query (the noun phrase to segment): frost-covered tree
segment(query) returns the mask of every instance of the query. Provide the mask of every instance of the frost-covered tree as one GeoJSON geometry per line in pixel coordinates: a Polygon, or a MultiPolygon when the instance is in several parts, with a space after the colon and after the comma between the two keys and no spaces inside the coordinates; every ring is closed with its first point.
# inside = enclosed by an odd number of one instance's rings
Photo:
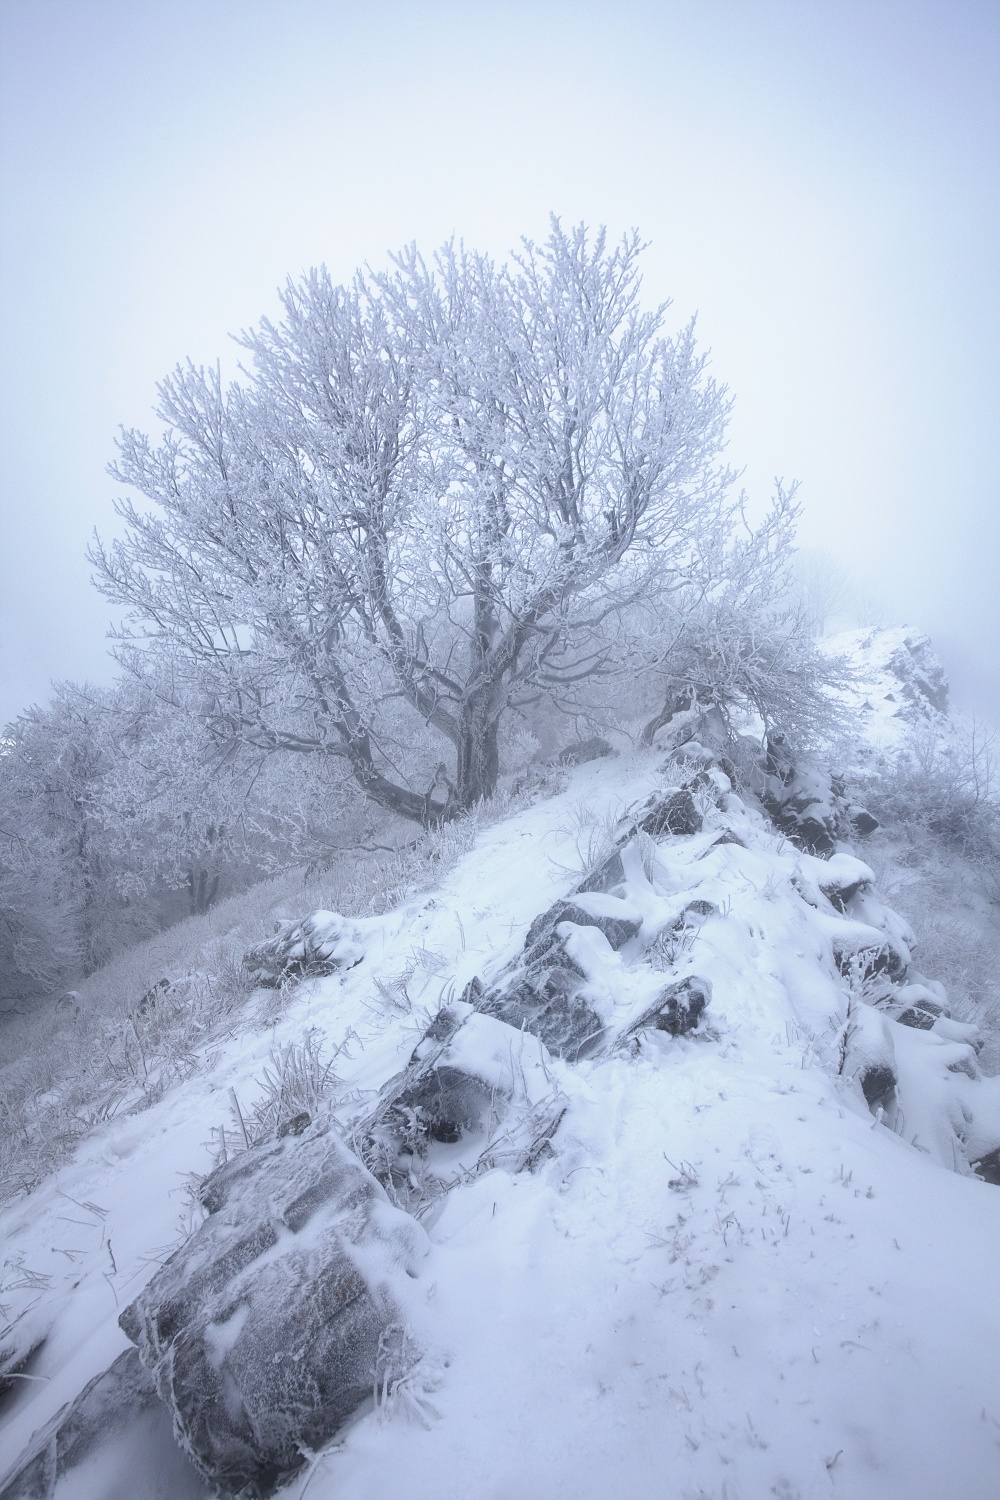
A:
{"type": "Polygon", "coordinates": [[[5,775],[4,750],[0,750],[0,1001],[7,1002],[28,997],[52,988],[63,976],[73,970],[77,960],[73,915],[62,891],[58,864],[51,859],[39,858],[30,823],[23,806],[11,793],[10,779],[5,775]]]}
{"type": "Polygon", "coordinates": [[[344,815],[343,788],[319,775],[297,775],[287,758],[269,757],[250,769],[220,747],[211,734],[213,715],[200,690],[176,664],[138,659],[134,664],[146,669],[141,675],[127,674],[117,689],[109,723],[115,739],[101,787],[100,821],[116,855],[118,885],[123,895],[146,898],[159,889],[184,891],[189,915],[204,914],[228,886],[316,857],[324,844],[324,831],[344,815]]]}
{"type": "Polygon", "coordinates": [[[428,264],[411,248],[384,275],[360,274],[345,288],[318,270],[283,292],[284,318],[241,336],[250,361],[242,381],[225,388],[217,371],[181,367],[161,385],[158,412],[168,431],[159,446],[137,431],[123,434],[115,476],[156,508],[123,502],[124,539],[94,552],[100,588],[129,613],[121,649],[169,653],[194,667],[217,743],[264,759],[277,751],[319,757],[350,775],[367,796],[400,816],[425,824],[452,816],[495,790],[503,716],[528,696],[568,690],[607,660],[607,626],[642,599],[647,606],[704,586],[705,569],[723,558],[740,513],[730,474],[720,463],[729,402],[708,375],[689,326],[673,338],[665,333],[665,308],[640,308],[639,240],[632,234],[613,247],[581,226],[568,234],[554,220],[550,237],[500,265],[449,244],[428,264]]]}
{"type": "Polygon", "coordinates": [[[658,712],[645,724],[640,740],[647,745],[679,713],[716,707],[734,735],[747,720],[799,747],[843,732],[843,715],[829,689],[844,682],[846,667],[834,657],[817,649],[812,617],[798,599],[794,579],[795,490],[778,484],[776,502],[760,526],[739,525],[724,542],[721,556],[712,557],[701,578],[673,596],[642,635],[637,629],[634,667],[644,675],[647,694],[654,685],[659,695],[658,712]]]}
{"type": "Polygon", "coordinates": [[[116,861],[100,819],[101,787],[108,763],[109,738],[105,716],[106,692],[62,684],[46,708],[32,708],[6,728],[0,759],[0,795],[6,839],[7,911],[27,911],[31,921],[20,924],[18,971],[32,977],[93,970],[129,937],[135,936],[135,922],[122,903],[116,879],[116,861]],[[32,957],[29,951],[36,943],[39,951],[32,957]]]}

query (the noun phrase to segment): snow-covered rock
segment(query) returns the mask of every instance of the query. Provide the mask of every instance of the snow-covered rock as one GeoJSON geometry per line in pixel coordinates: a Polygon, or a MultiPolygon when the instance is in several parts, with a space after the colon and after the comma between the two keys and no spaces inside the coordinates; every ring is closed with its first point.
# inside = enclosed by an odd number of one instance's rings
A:
{"type": "Polygon", "coordinates": [[[454,1001],[441,1009],[421,1038],[406,1068],[383,1087],[374,1111],[355,1129],[354,1136],[367,1163],[393,1194],[396,1202],[418,1206],[460,1181],[502,1165],[515,1173],[535,1165],[565,1112],[565,1101],[551,1075],[551,1060],[541,1042],[528,1031],[518,1031],[494,1017],[476,1012],[470,1002],[454,1001]]]}
{"type": "Polygon", "coordinates": [[[945,727],[950,695],[946,675],[928,637],[912,627],[856,629],[829,637],[821,644],[831,655],[846,662],[855,680],[844,692],[845,702],[860,712],[862,729],[868,739],[885,746],[898,742],[905,730],[918,726],[945,727]]]}
{"type": "MultiPolygon", "coordinates": [[[[8,1472],[54,1415],[122,1352],[115,1295],[171,1403],[176,1369],[211,1398],[177,1420],[191,1448],[242,1380],[249,1400],[218,1429],[237,1453],[229,1490],[273,1441],[274,1476],[308,1463],[298,1483],[311,1500],[404,1493],[412,1500],[458,1500],[468,1494],[601,1500],[623,1488],[636,1499],[844,1495],[853,1500],[994,1500],[999,1472],[1000,1309],[989,1295],[1000,1223],[1000,1081],[983,1075],[974,1035],[955,1021],[906,924],[881,900],[871,868],[850,851],[846,793],[821,857],[778,829],[753,795],[734,792],[713,748],[701,742],[686,789],[701,826],[634,833],[638,819],[678,793],[678,759],[598,760],[575,769],[565,791],[488,830],[434,892],[338,931],[366,960],[296,988],[266,1039],[249,1030],[144,1114],[107,1121],[61,1173],[0,1221],[24,1280],[2,1294],[13,1316],[36,1300],[46,1331],[0,1423],[8,1472]],[[247,1096],[269,1052],[316,1027],[339,1051],[331,1123],[241,1154],[213,1176],[206,1141],[232,1088],[247,1096]],[[353,1415],[296,1379],[315,1353],[326,1371],[345,1361],[353,1415]],[[206,1219],[177,1240],[178,1174],[201,1176],[206,1219]],[[328,1284],[357,1284],[358,1338],[337,1340],[342,1311],[328,1284]],[[600,854],[581,872],[581,809],[601,832],[600,854]],[[285,1426],[266,1413],[304,1412],[294,1456],[285,1426]],[[344,1191],[324,1187],[326,1141],[344,1191]],[[74,1256],[57,1278],[54,1245],[74,1256]],[[304,1197],[314,1216],[300,1225],[294,1204],[304,1197]]],[[[59,1479],[53,1499],[157,1493],[149,1467],[129,1448],[133,1486],[113,1488],[125,1439],[115,1434],[59,1479]]]]}
{"type": "Polygon", "coordinates": [[[254,1147],[215,1169],[198,1191],[209,1217],[167,1261],[119,1320],[173,1416],[178,1438],[200,1472],[226,1492],[268,1495],[302,1466],[305,1454],[330,1438],[383,1378],[399,1378],[406,1369],[404,1321],[394,1290],[407,1270],[413,1275],[426,1244],[418,1225],[390,1205],[383,1190],[327,1124],[254,1147]]]}
{"type": "Polygon", "coordinates": [[[275,936],[250,949],[244,956],[243,963],[253,981],[261,987],[275,988],[286,982],[311,977],[322,977],[359,964],[365,952],[359,941],[356,925],[333,912],[317,911],[301,921],[278,921],[275,936]]]}
{"type": "Polygon", "coordinates": [[[556,758],[559,765],[566,766],[578,766],[600,759],[613,756],[615,752],[611,744],[601,737],[594,736],[585,740],[573,742],[562,749],[556,758]]]}

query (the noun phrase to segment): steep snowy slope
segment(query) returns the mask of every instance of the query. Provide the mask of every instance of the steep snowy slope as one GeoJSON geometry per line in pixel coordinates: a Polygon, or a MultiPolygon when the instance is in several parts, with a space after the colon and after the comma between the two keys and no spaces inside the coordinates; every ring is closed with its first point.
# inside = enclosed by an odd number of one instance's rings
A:
{"type": "MultiPolygon", "coordinates": [[[[693,1497],[740,1500],[841,1495],[851,1500],[989,1500],[1000,1491],[1000,1300],[995,1297],[1000,1191],[969,1167],[1000,1146],[1000,1080],[980,1076],[972,1032],[946,1019],[943,992],[919,972],[919,944],[873,894],[870,871],[843,847],[828,860],[803,851],[691,747],[683,763],[658,753],[580,767],[566,792],[488,831],[430,897],[335,931],[355,965],[300,984],[274,1032],[245,1034],[147,1113],[109,1122],[88,1139],[68,1166],[3,1215],[4,1304],[25,1351],[47,1335],[13,1380],[0,1426],[0,1473],[18,1471],[36,1432],[130,1345],[117,1318],[206,1214],[189,1189],[217,1160],[219,1126],[233,1127],[230,1089],[248,1116],[270,1056],[316,1027],[335,1056],[334,1120],[369,1160],[409,1059],[443,1005],[476,1024],[463,1066],[546,1122],[537,1150],[515,1151],[519,1126],[491,1111],[461,1131],[431,1133],[385,1179],[398,1202],[422,1223],[415,1274],[398,1290],[410,1359],[293,1479],[286,1493],[326,1500],[405,1494],[411,1500],[693,1497]],[[563,897],[550,931],[579,974],[578,997],[598,1027],[580,1047],[543,1045],[527,1023],[507,1052],[517,1088],[484,1053],[486,1011],[510,1018],[531,924],[563,897]],[[686,781],[694,814],[681,832],[663,811],[686,781]],[[681,1012],[695,990],[709,1001],[701,1015],[681,1012]]],[[[166,1408],[154,1401],[122,1432],[111,1410],[58,1476],[52,1443],[29,1492],[70,1500],[208,1495],[211,1490],[174,1443],[166,1408]]]]}

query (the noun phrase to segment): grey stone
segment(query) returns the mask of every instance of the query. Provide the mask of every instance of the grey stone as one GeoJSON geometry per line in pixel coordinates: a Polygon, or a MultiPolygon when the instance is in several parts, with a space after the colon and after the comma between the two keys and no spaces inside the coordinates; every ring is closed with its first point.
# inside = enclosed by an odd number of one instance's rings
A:
{"type": "Polygon", "coordinates": [[[977,1176],[989,1183],[1000,1186],[1000,1148],[997,1148],[972,1164],[973,1170],[977,1176]]]}
{"type": "Polygon", "coordinates": [[[629,1026],[622,1040],[626,1040],[644,1029],[662,1030],[673,1036],[682,1036],[695,1029],[711,1000],[711,985],[708,980],[697,976],[688,976],[667,986],[641,1016],[629,1026]]]}
{"type": "Polygon", "coordinates": [[[603,738],[595,736],[585,740],[572,743],[561,750],[557,757],[557,762],[562,765],[581,765],[602,758],[613,756],[615,752],[612,746],[603,738]]]}
{"type": "Polygon", "coordinates": [[[390,1285],[365,1273],[372,1249],[386,1266],[409,1268],[423,1237],[415,1223],[390,1205],[381,1186],[328,1126],[313,1126],[303,1134],[266,1142],[231,1159],[207,1177],[198,1194],[210,1217],[165,1263],[120,1320],[173,1414],[177,1436],[201,1473],[226,1492],[265,1497],[302,1467],[304,1453],[326,1442],[370,1393],[403,1324],[390,1285]]]}
{"type": "Polygon", "coordinates": [[[922,1000],[918,1003],[906,1007],[892,1016],[898,1023],[915,1029],[926,1030],[932,1029],[938,1018],[945,1014],[944,1007],[940,1006],[929,1000],[922,1000]]]}
{"type": "Polygon", "coordinates": [[[864,981],[880,975],[893,982],[899,982],[905,978],[909,966],[907,957],[889,940],[885,939],[878,945],[873,944],[860,949],[851,937],[841,942],[835,934],[833,941],[833,957],[839,972],[845,977],[856,977],[856,969],[859,957],[863,955],[860,977],[864,981]]]}
{"type": "Polygon", "coordinates": [[[576,888],[578,893],[610,893],[623,884],[625,880],[625,871],[620,851],[615,850],[584,878],[576,888]]]}
{"type": "Polygon", "coordinates": [[[652,806],[639,821],[638,828],[656,838],[669,834],[689,836],[701,832],[703,820],[694,803],[690,790],[686,787],[675,790],[655,801],[652,806]]]}
{"type": "Polygon", "coordinates": [[[867,1069],[860,1075],[860,1084],[866,1101],[873,1112],[879,1107],[887,1110],[895,1099],[896,1078],[891,1068],[881,1063],[867,1069]]]}
{"type": "Polygon", "coordinates": [[[611,910],[604,912],[588,910],[586,906],[576,903],[571,898],[556,903],[531,923],[525,939],[524,950],[529,962],[534,958],[540,958],[557,943],[556,928],[565,921],[584,927],[593,927],[601,931],[612,948],[617,951],[640,931],[641,920],[628,915],[628,908],[622,903],[616,913],[612,900],[604,903],[611,910]]]}
{"type": "Polygon", "coordinates": [[[495,1016],[459,1001],[442,1008],[428,1027],[403,1071],[385,1085],[371,1114],[355,1131],[364,1157],[400,1202],[435,1194],[435,1160],[443,1165],[444,1178],[450,1180],[456,1169],[467,1175],[499,1161],[517,1171],[535,1160],[563,1114],[563,1106],[553,1090],[543,1048],[495,1016]],[[451,1147],[467,1142],[470,1150],[440,1154],[437,1147],[451,1147]]]}
{"type": "Polygon", "coordinates": [[[870,884],[865,877],[844,883],[837,883],[829,881],[819,880],[820,888],[837,911],[844,914],[853,898],[870,884]]]}
{"type": "Polygon", "coordinates": [[[170,1417],[159,1402],[153,1377],[143,1366],[136,1348],[124,1351],[107,1370],[92,1379],[74,1401],[62,1408],[34,1438],[15,1470],[0,1491],[0,1500],[51,1500],[59,1481],[105,1444],[113,1443],[142,1423],[147,1442],[156,1430],[160,1481],[169,1480],[171,1493],[184,1496],[206,1493],[184,1455],[169,1441],[170,1417]],[[170,1473],[163,1473],[164,1462],[170,1473]]]}
{"type": "Polygon", "coordinates": [[[573,1061],[587,1055],[596,1049],[603,1035],[603,1023],[580,993],[584,980],[577,966],[563,953],[551,961],[526,970],[506,985],[488,991],[480,1001],[480,1009],[517,1030],[526,1030],[540,1039],[551,1054],[573,1061]]]}

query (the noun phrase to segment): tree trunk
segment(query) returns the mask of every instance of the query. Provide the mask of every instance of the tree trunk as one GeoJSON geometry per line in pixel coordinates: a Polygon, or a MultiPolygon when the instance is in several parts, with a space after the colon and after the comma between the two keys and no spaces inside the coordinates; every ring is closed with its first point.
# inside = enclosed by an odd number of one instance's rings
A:
{"type": "Polygon", "coordinates": [[[499,773],[499,751],[498,742],[499,716],[486,695],[471,697],[463,706],[461,717],[461,738],[458,755],[457,776],[457,803],[463,811],[492,796],[496,789],[499,773]]]}
{"type": "Polygon", "coordinates": [[[196,871],[193,867],[188,870],[186,882],[189,896],[189,912],[192,916],[206,914],[217,897],[220,883],[220,872],[210,878],[208,870],[203,867],[196,871]]]}
{"type": "Polygon", "coordinates": [[[650,747],[653,743],[656,733],[668,723],[674,716],[690,709],[697,700],[697,692],[689,686],[668,690],[663,709],[646,724],[639,737],[639,744],[643,747],[650,747]]]}

